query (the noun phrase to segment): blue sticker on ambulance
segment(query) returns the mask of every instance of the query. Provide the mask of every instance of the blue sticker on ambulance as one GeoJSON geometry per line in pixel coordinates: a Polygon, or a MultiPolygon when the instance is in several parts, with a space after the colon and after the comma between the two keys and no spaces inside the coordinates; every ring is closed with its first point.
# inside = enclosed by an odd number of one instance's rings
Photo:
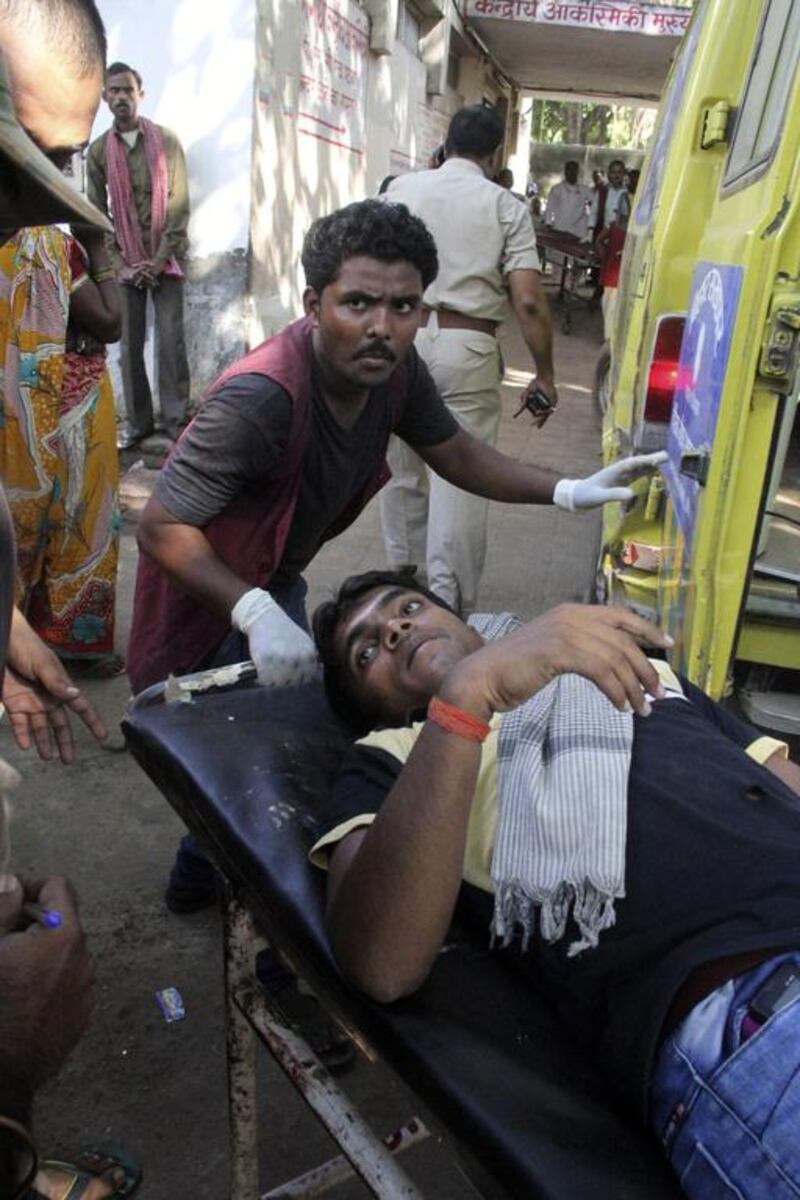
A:
{"type": "Polygon", "coordinates": [[[682,341],[678,379],[667,442],[668,461],[663,469],[676,517],[688,549],[692,543],[701,489],[697,481],[681,471],[681,461],[684,455],[711,455],[742,283],[743,267],[703,262],[695,267],[686,323],[682,341]]]}

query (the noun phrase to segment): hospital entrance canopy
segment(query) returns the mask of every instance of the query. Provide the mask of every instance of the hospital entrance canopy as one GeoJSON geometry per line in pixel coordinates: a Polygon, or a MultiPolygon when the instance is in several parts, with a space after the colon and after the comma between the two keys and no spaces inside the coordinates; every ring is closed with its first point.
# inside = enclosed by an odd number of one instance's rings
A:
{"type": "Polygon", "coordinates": [[[655,102],[659,99],[674,52],[690,20],[691,9],[683,6],[639,4],[625,0],[554,2],[547,0],[463,0],[464,23],[476,33],[508,78],[523,91],[613,99],[655,102]]]}

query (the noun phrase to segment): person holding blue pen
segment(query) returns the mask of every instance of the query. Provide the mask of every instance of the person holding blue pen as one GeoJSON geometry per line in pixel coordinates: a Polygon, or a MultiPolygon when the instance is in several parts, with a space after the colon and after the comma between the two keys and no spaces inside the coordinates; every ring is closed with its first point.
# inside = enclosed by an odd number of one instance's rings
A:
{"type": "Polygon", "coordinates": [[[53,929],[61,927],[63,923],[63,917],[60,911],[47,907],[40,903],[31,901],[22,904],[22,914],[33,922],[37,922],[44,927],[53,929]]]}
{"type": "MultiPolygon", "coordinates": [[[[63,877],[18,879],[10,874],[1,854],[8,841],[0,849],[0,915],[0,1197],[4,1200],[96,1200],[133,1195],[142,1173],[123,1160],[92,1149],[68,1163],[40,1161],[31,1130],[33,1098],[38,1087],[57,1074],[86,1030],[92,1008],[92,971],[73,889],[63,877]]],[[[100,97],[105,57],[105,31],[93,0],[4,0],[0,5],[0,248],[21,227],[70,220],[86,221],[105,227],[104,219],[71,187],[59,168],[87,142],[100,97]]],[[[4,494],[0,486],[0,681],[12,731],[23,750],[33,741],[42,757],[51,757],[53,734],[61,761],[71,762],[73,752],[67,710],[81,718],[98,738],[106,735],[100,720],[14,606],[15,536],[4,494]]],[[[14,332],[13,314],[0,275],[0,348],[14,332]]],[[[0,794],[14,782],[15,773],[0,761],[0,794]]]]}

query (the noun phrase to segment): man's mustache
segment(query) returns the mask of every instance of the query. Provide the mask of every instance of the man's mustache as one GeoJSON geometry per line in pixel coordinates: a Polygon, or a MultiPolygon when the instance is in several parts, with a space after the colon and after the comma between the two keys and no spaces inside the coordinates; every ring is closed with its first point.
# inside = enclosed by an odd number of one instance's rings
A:
{"type": "Polygon", "coordinates": [[[378,343],[374,343],[359,351],[355,356],[356,359],[365,358],[383,358],[388,362],[396,362],[396,356],[389,348],[382,344],[378,343]]]}

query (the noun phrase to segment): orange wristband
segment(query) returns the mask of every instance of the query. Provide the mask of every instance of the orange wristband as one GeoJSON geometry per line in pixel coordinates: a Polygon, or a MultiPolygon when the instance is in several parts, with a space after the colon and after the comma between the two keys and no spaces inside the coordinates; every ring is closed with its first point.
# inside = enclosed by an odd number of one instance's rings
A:
{"type": "Polygon", "coordinates": [[[434,696],[429,703],[426,718],[447,732],[452,733],[468,740],[481,743],[485,741],[490,732],[490,725],[444,701],[434,696]]]}

